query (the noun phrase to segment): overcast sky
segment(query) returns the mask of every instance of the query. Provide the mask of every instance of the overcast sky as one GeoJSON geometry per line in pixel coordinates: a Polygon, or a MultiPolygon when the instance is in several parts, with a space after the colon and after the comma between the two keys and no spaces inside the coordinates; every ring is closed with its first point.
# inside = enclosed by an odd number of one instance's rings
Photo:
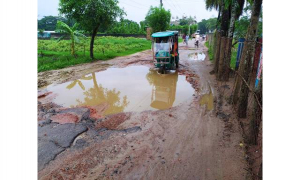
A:
{"type": "MultiPolygon", "coordinates": [[[[165,8],[170,10],[172,17],[176,18],[177,15],[180,19],[184,15],[190,16],[194,17],[195,15],[198,22],[203,19],[207,19],[213,17],[217,17],[218,14],[216,10],[209,11],[205,9],[205,4],[204,0],[162,0],[165,8]]],[[[159,6],[160,0],[119,0],[119,6],[124,9],[127,14],[126,19],[132,20],[138,22],[143,21],[151,5],[154,6],[159,6]]],[[[57,9],[58,9],[59,0],[38,0],[38,19],[40,19],[44,16],[52,15],[56,17],[59,13],[57,9]]]]}

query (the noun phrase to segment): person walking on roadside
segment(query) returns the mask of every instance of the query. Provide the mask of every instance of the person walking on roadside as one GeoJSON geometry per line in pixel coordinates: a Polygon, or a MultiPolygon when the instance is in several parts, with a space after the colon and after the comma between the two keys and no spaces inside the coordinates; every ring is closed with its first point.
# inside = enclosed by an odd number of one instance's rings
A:
{"type": "Polygon", "coordinates": [[[186,43],[186,36],[187,35],[183,34],[182,39],[183,39],[183,43],[186,43]]]}
{"type": "Polygon", "coordinates": [[[188,46],[189,35],[186,35],[186,45],[188,46]]]}

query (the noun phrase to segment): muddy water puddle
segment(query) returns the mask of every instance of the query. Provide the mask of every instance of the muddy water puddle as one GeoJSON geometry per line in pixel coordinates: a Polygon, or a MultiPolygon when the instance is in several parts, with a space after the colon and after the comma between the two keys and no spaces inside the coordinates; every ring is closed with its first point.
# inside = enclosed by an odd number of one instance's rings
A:
{"type": "Polygon", "coordinates": [[[214,98],[212,93],[211,91],[207,94],[205,94],[201,97],[200,102],[199,102],[201,106],[207,105],[206,106],[208,110],[212,110],[213,108],[213,104],[214,98]]]}
{"type": "Polygon", "coordinates": [[[195,52],[197,53],[190,53],[188,56],[189,60],[195,60],[204,61],[205,57],[205,54],[203,53],[199,53],[195,52]]]}
{"type": "Polygon", "coordinates": [[[178,105],[182,102],[192,97],[194,90],[184,75],[179,75],[176,71],[165,74],[159,74],[157,70],[151,69],[145,66],[131,66],[124,68],[110,68],[104,71],[92,73],[73,81],[47,87],[47,90],[53,93],[54,95],[52,102],[65,107],[74,107],[87,106],[95,108],[104,115],[113,114],[121,112],[128,112],[133,111],[138,112],[146,110],[151,110],[166,109],[178,105]]]}

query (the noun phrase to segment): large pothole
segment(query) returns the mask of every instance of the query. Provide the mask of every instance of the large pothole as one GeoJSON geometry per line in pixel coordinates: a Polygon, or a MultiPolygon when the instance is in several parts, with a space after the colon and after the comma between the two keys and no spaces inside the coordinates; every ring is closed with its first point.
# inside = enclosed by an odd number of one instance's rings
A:
{"type": "Polygon", "coordinates": [[[178,105],[182,102],[192,97],[195,92],[190,83],[186,81],[186,76],[182,75],[179,75],[177,71],[172,71],[167,74],[160,74],[155,70],[145,66],[130,66],[123,68],[110,68],[104,71],[88,74],[81,78],[73,81],[64,83],[57,85],[48,86],[45,90],[52,92],[50,98],[53,103],[66,107],[91,107],[103,115],[115,114],[122,112],[140,112],[146,110],[166,109],[178,105]]]}

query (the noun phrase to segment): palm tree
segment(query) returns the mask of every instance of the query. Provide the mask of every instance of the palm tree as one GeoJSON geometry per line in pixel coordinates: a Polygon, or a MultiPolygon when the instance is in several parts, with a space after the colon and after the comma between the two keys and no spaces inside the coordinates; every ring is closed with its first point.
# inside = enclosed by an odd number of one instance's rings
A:
{"type": "Polygon", "coordinates": [[[78,25],[76,22],[73,27],[69,27],[68,25],[61,21],[57,21],[56,30],[57,32],[65,34],[59,38],[58,41],[59,41],[66,37],[70,37],[71,39],[71,53],[74,57],[75,53],[75,42],[78,43],[80,42],[79,37],[83,37],[86,38],[86,37],[81,31],[77,30],[78,26],[78,25]]]}
{"type": "Polygon", "coordinates": [[[221,4],[222,0],[205,0],[206,8],[207,10],[211,10],[214,9],[218,11],[218,16],[216,26],[216,29],[218,25],[220,20],[221,10],[222,10],[221,8],[221,4]]]}
{"type": "Polygon", "coordinates": [[[221,27],[219,33],[217,30],[215,36],[216,41],[214,49],[214,59],[215,65],[214,70],[217,76],[218,75],[219,64],[223,64],[219,62],[222,57],[220,59],[220,55],[223,54],[219,51],[223,50],[221,48],[221,37],[225,37],[228,31],[228,23],[230,16],[229,9],[232,7],[228,6],[225,6],[225,1],[228,1],[226,0],[205,0],[206,5],[206,9],[211,10],[211,9],[215,9],[218,10],[218,19],[216,27],[219,25],[217,24],[221,24],[221,27]]]}
{"type": "Polygon", "coordinates": [[[219,80],[226,81],[228,81],[229,77],[230,69],[231,53],[232,43],[233,38],[235,21],[239,18],[242,13],[243,8],[245,1],[246,0],[225,0],[225,6],[230,6],[231,4],[231,14],[229,27],[228,32],[225,48],[224,54],[224,58],[222,61],[221,59],[223,66],[218,68],[221,70],[218,73],[219,80]]]}

